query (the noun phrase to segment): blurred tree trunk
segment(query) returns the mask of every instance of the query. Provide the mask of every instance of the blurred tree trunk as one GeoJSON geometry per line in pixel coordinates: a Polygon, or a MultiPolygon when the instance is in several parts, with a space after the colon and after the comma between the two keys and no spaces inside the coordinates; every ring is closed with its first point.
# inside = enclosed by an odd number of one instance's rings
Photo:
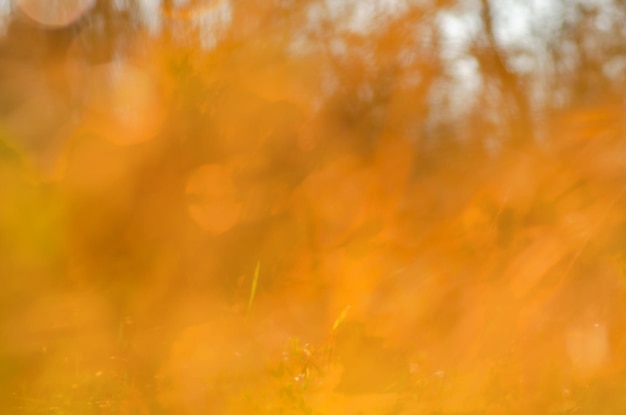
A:
{"type": "Polygon", "coordinates": [[[534,137],[532,120],[527,96],[523,92],[522,80],[507,64],[507,60],[504,53],[501,49],[495,36],[493,23],[495,19],[491,5],[489,0],[482,0],[481,17],[485,33],[484,33],[487,43],[487,47],[483,54],[479,54],[479,62],[486,74],[489,74],[492,70],[495,76],[501,83],[501,90],[505,101],[515,109],[516,113],[510,114],[507,121],[510,129],[510,137],[513,145],[518,145],[527,142],[534,142],[534,137]]]}

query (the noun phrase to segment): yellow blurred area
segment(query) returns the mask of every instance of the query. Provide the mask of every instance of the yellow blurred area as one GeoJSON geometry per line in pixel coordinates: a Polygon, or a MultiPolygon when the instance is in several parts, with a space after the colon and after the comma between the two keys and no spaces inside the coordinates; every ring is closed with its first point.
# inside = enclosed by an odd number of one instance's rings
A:
{"type": "MultiPolygon", "coordinates": [[[[322,1],[237,2],[225,0],[110,1],[11,1],[0,40],[0,414],[303,414],[307,415],[360,414],[615,414],[626,410],[626,250],[624,105],[607,85],[583,94],[589,75],[608,72],[591,64],[556,80],[544,95],[533,89],[543,79],[502,60],[518,51],[486,24],[489,13],[475,11],[474,37],[461,37],[464,10],[446,2],[347,2],[341,7],[322,1]]],[[[563,40],[549,38],[553,50],[563,40]]]]}

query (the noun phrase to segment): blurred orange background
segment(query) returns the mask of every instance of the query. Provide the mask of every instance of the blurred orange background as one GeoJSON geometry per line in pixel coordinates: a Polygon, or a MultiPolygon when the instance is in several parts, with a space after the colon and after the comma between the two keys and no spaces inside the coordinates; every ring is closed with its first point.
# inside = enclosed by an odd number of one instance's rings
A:
{"type": "Polygon", "coordinates": [[[614,414],[626,409],[625,207],[626,151],[623,98],[626,36],[621,24],[626,8],[618,1],[474,2],[390,0],[231,1],[227,0],[17,0],[0,2],[0,409],[8,414],[614,414]]]}

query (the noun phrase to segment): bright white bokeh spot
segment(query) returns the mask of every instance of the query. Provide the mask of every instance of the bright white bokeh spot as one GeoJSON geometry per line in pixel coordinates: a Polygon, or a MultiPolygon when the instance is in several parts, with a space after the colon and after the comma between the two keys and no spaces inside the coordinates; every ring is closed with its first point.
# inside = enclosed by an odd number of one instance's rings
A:
{"type": "Polygon", "coordinates": [[[200,35],[201,48],[209,50],[214,49],[223,35],[230,26],[232,22],[232,7],[230,1],[226,0],[216,0],[214,4],[197,12],[192,16],[191,23],[198,31],[200,35]]]}
{"type": "Polygon", "coordinates": [[[440,12],[437,17],[437,23],[441,31],[443,44],[442,51],[444,58],[448,59],[452,59],[462,54],[467,53],[469,47],[475,37],[481,29],[481,24],[480,17],[476,12],[459,14],[447,12],[440,12]]]}
{"type": "Polygon", "coordinates": [[[155,34],[159,33],[161,29],[161,0],[137,0],[137,7],[138,5],[140,19],[147,28],[150,33],[155,34]]]}

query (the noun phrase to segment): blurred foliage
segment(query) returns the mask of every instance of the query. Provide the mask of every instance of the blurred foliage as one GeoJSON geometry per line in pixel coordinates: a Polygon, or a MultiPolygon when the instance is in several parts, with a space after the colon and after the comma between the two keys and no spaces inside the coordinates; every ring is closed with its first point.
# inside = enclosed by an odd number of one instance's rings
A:
{"type": "Polygon", "coordinates": [[[616,1],[528,1],[306,0],[294,1],[158,0],[13,0],[0,2],[0,399],[3,412],[19,414],[512,414],[614,414],[626,409],[625,213],[626,145],[624,126],[625,6],[616,1]]]}

